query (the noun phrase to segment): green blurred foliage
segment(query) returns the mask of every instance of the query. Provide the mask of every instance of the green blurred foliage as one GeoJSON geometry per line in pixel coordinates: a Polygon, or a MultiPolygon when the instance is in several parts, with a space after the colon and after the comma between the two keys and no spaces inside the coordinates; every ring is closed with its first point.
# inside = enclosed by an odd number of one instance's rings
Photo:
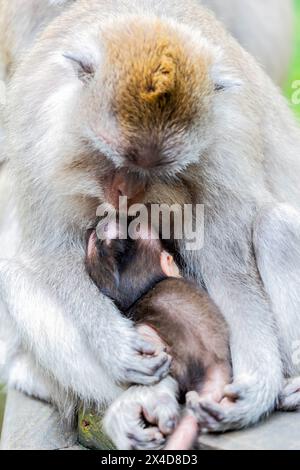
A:
{"type": "Polygon", "coordinates": [[[300,118],[300,104],[292,104],[292,96],[295,91],[292,86],[297,81],[299,81],[298,90],[300,86],[300,0],[294,0],[295,4],[295,42],[293,59],[291,64],[291,68],[289,76],[287,83],[285,87],[285,91],[286,95],[291,103],[292,107],[300,118]]]}
{"type": "Polygon", "coordinates": [[[3,388],[0,383],[0,437],[1,435],[1,429],[3,417],[4,409],[5,397],[3,388]]]}

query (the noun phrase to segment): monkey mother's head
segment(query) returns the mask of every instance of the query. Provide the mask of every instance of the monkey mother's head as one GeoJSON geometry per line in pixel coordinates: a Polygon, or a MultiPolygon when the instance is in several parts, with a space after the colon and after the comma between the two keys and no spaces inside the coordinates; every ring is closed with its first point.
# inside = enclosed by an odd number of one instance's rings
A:
{"type": "MultiPolygon", "coordinates": [[[[22,166],[32,184],[38,181],[39,191],[55,191],[56,201],[63,197],[93,198],[98,201],[107,199],[104,188],[110,186],[110,178],[115,174],[134,174],[146,179],[149,175],[164,179],[178,174],[188,166],[199,161],[214,139],[218,99],[237,83],[229,78],[226,67],[222,70],[223,51],[202,35],[200,23],[199,30],[163,17],[114,13],[110,15],[101,12],[101,2],[80,2],[50,26],[18,69],[12,84],[9,103],[14,143],[22,166]]],[[[204,20],[215,21],[209,14],[204,13],[204,20]]]]}

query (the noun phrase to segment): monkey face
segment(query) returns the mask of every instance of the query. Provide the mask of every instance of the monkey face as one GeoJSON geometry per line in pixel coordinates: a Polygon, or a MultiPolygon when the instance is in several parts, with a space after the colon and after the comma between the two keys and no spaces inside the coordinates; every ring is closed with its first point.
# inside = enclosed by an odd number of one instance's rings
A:
{"type": "Polygon", "coordinates": [[[20,136],[16,146],[22,158],[20,165],[27,169],[27,163],[34,167],[31,184],[37,184],[39,192],[51,193],[65,201],[65,206],[61,203],[58,209],[72,214],[81,225],[94,214],[98,204],[108,200],[105,183],[120,170],[139,175],[146,181],[155,177],[165,183],[192,164],[197,164],[215,138],[215,112],[221,91],[231,85],[228,76],[228,63],[224,64],[227,79],[223,78],[221,53],[208,39],[185,25],[157,17],[148,17],[142,14],[136,18],[113,17],[113,12],[102,15],[101,3],[95,2],[83,9],[79,1],[48,28],[16,73],[12,88],[15,93],[7,98],[11,108],[19,110],[18,119],[12,119],[10,123],[15,135],[20,136]],[[28,116],[32,117],[28,127],[28,116]]]}
{"type": "Polygon", "coordinates": [[[88,273],[101,292],[115,301],[116,305],[124,312],[130,308],[135,302],[158,282],[166,277],[161,268],[160,258],[161,256],[161,246],[159,240],[139,240],[123,239],[119,238],[122,230],[118,225],[113,227],[109,226],[106,227],[106,238],[98,239],[95,231],[91,231],[88,235],[86,262],[85,262],[88,273]]]}
{"type": "Polygon", "coordinates": [[[91,64],[84,63],[79,73],[89,72],[89,91],[84,98],[85,103],[81,115],[85,115],[89,128],[95,137],[99,150],[117,166],[135,170],[140,174],[163,175],[175,174],[187,164],[198,160],[200,147],[199,132],[202,134],[201,145],[207,140],[204,136],[204,124],[211,113],[209,104],[214,92],[214,85],[209,71],[211,58],[208,52],[200,47],[194,57],[189,44],[190,38],[185,33],[165,24],[159,20],[144,20],[138,24],[134,21],[119,22],[112,27],[104,27],[102,34],[102,52],[101,71],[91,64]],[[92,97],[87,107],[86,100],[92,97]],[[194,143],[197,135],[197,149],[194,143]]]}
{"type": "MultiPolygon", "coordinates": [[[[162,280],[168,277],[180,277],[178,268],[170,254],[163,250],[160,240],[155,240],[141,239],[135,240],[123,238],[125,234],[123,229],[119,224],[107,223],[105,229],[105,235],[101,239],[97,238],[96,230],[88,233],[86,264],[87,270],[90,276],[101,292],[113,299],[119,308],[124,312],[130,308],[136,301],[150,290],[155,285],[162,280]]],[[[143,231],[147,231],[146,227],[143,231]]]]}

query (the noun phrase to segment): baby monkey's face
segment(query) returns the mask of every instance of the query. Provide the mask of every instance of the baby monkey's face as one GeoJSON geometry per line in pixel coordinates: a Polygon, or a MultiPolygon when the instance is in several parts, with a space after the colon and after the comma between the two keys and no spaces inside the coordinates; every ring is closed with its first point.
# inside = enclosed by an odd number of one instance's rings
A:
{"type": "Polygon", "coordinates": [[[161,241],[146,227],[141,227],[134,240],[128,237],[127,227],[122,227],[120,223],[114,221],[108,223],[89,234],[87,248],[86,265],[88,273],[101,292],[114,300],[121,311],[125,312],[138,300],[159,282],[169,277],[180,277],[179,270],[172,256],[164,250],[161,241]]]}

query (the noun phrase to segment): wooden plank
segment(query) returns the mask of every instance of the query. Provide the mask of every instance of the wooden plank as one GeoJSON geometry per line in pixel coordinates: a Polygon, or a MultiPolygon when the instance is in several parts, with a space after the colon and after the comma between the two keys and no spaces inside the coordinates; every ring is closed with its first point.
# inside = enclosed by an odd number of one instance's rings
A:
{"type": "Polygon", "coordinates": [[[202,435],[199,441],[200,449],[237,450],[300,450],[300,412],[291,412],[289,413],[275,413],[269,418],[258,425],[242,431],[231,432],[221,435],[202,435]]]}
{"type": "MultiPolygon", "coordinates": [[[[231,432],[220,435],[215,435],[209,434],[200,436],[197,448],[201,450],[300,450],[300,412],[295,412],[291,413],[275,413],[268,419],[258,425],[243,431],[231,432]]],[[[82,412],[79,422],[80,432],[80,442],[87,447],[95,449],[110,449],[114,447],[107,447],[107,439],[104,435],[101,421],[101,417],[97,416],[92,412],[82,412]]]]}
{"type": "MultiPolygon", "coordinates": [[[[10,390],[8,394],[1,443],[1,450],[19,450],[23,449],[42,450],[84,450],[84,447],[99,450],[112,450],[114,447],[103,431],[101,413],[97,415],[94,411],[81,411],[79,415],[79,438],[80,444],[77,444],[77,432],[73,429],[67,431],[62,428],[60,417],[55,409],[50,405],[28,397],[18,392],[10,390]]],[[[252,428],[242,431],[228,433],[221,435],[202,435],[199,439],[199,448],[205,450],[215,449],[220,450],[300,450],[300,411],[291,413],[275,413],[267,420],[252,428]]]]}

